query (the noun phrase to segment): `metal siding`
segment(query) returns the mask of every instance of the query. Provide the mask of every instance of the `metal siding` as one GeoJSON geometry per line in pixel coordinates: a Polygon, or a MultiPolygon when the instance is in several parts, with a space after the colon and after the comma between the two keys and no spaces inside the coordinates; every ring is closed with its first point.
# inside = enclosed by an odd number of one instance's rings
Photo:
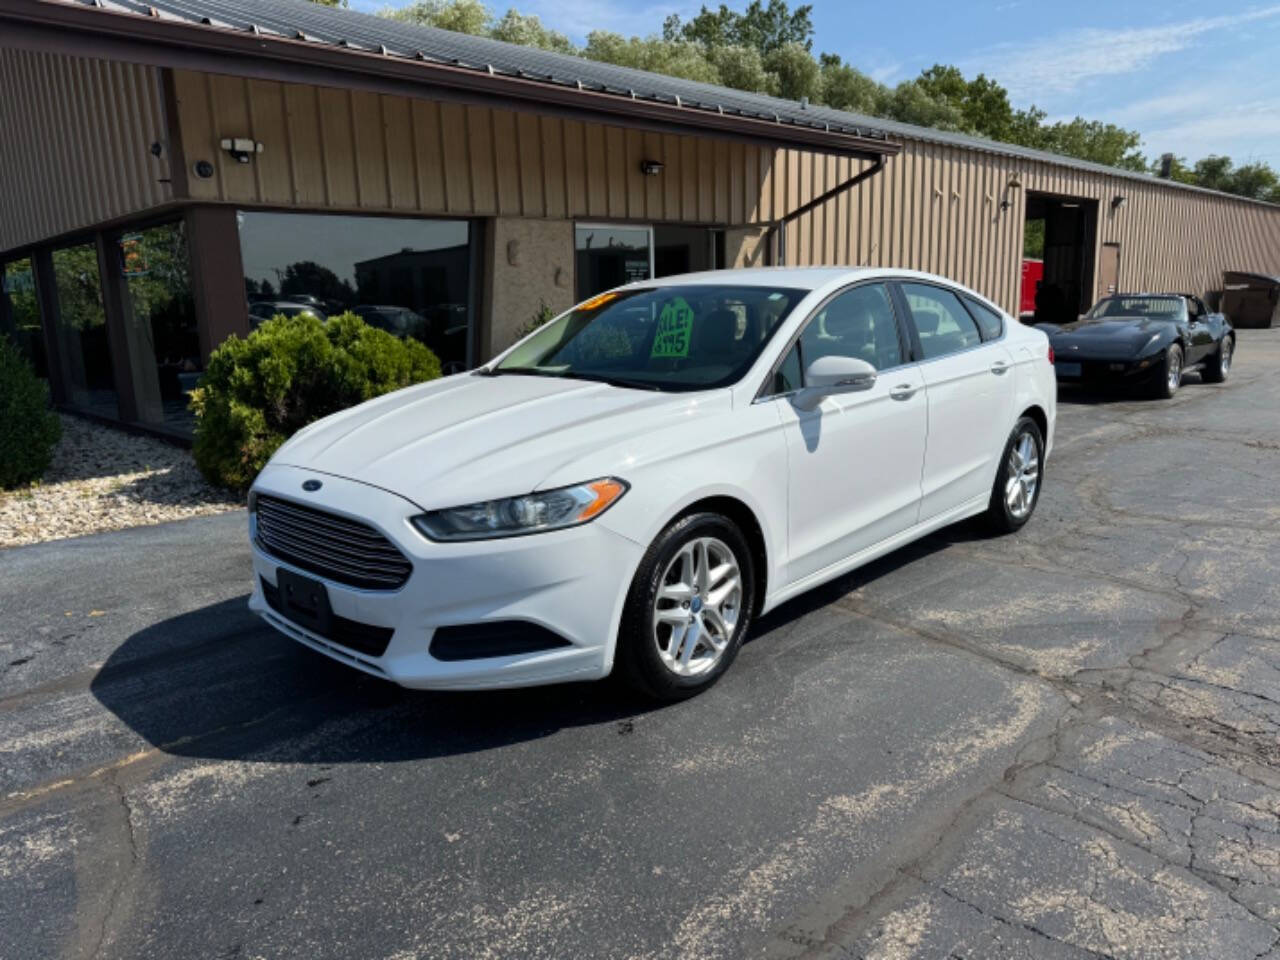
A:
{"type": "Polygon", "coordinates": [[[0,49],[0,86],[6,93],[0,100],[0,170],[4,170],[5,188],[0,224],[0,250],[16,247],[166,204],[173,199],[167,154],[158,159],[150,154],[151,143],[168,141],[159,70],[150,67],[69,57],[5,47],[0,49]]]}

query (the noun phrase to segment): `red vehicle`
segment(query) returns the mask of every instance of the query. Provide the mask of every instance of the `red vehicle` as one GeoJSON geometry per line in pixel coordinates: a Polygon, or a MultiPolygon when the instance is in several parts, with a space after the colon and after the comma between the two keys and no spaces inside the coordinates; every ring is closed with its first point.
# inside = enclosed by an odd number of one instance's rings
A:
{"type": "Polygon", "coordinates": [[[1037,259],[1023,259],[1021,274],[1020,314],[1034,314],[1036,306],[1036,293],[1043,278],[1044,270],[1043,260],[1037,259]]]}

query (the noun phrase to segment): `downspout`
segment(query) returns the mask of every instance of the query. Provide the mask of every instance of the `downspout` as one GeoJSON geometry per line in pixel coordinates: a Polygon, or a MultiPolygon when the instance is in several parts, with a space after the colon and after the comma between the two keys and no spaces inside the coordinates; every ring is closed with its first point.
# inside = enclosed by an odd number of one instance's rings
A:
{"type": "Polygon", "coordinates": [[[879,173],[885,168],[886,156],[882,154],[877,156],[872,165],[817,197],[784,215],[773,228],[775,243],[774,264],[780,266],[786,265],[786,229],[788,224],[821,205],[879,173]]]}

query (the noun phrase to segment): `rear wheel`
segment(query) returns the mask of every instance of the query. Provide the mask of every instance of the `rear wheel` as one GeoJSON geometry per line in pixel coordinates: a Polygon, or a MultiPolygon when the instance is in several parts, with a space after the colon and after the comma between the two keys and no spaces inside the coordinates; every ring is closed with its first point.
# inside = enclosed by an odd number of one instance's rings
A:
{"type": "Polygon", "coordinates": [[[616,661],[624,681],[644,694],[664,701],[687,698],[712,685],[732,664],[748,628],[755,599],[755,575],[751,552],[742,534],[732,522],[717,513],[697,513],[675,520],[657,537],[641,561],[628,595],[619,634],[616,661]]]}
{"type": "Polygon", "coordinates": [[[1172,344],[1166,351],[1163,368],[1159,377],[1153,384],[1153,393],[1157,398],[1170,399],[1174,396],[1181,384],[1184,354],[1179,344],[1172,344]]]}
{"type": "Polygon", "coordinates": [[[1202,376],[1205,381],[1215,383],[1225,382],[1228,376],[1233,358],[1234,340],[1230,335],[1223,339],[1217,354],[1208,360],[1202,372],[1202,376]]]}
{"type": "Polygon", "coordinates": [[[1009,533],[1020,529],[1030,518],[1038,501],[1043,473],[1044,439],[1036,420],[1024,416],[1016,424],[1005,447],[987,510],[987,522],[997,533],[1009,533]]]}

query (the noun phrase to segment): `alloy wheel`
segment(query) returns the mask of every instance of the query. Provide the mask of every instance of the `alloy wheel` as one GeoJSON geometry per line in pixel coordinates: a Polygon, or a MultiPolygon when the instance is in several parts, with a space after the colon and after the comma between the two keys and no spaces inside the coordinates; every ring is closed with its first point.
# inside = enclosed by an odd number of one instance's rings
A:
{"type": "Polygon", "coordinates": [[[1017,521],[1026,518],[1033,507],[1040,474],[1040,456],[1039,445],[1034,435],[1029,431],[1024,431],[1012,445],[1008,462],[1005,498],[1009,512],[1017,521]]]}
{"type": "Polygon", "coordinates": [[[1232,343],[1230,339],[1224,339],[1220,349],[1219,362],[1220,372],[1223,378],[1228,374],[1232,360],[1232,343]]]}
{"type": "Polygon", "coordinates": [[[1180,385],[1182,374],[1182,366],[1181,362],[1182,358],[1180,353],[1171,353],[1168,365],[1167,381],[1170,394],[1177,390],[1180,385]]]}
{"type": "Polygon", "coordinates": [[[684,544],[669,563],[657,592],[653,610],[653,638],[660,660],[672,673],[682,677],[697,676],[715,667],[729,645],[741,614],[743,589],[739,563],[732,550],[722,541],[713,537],[700,537],[684,544]]]}

